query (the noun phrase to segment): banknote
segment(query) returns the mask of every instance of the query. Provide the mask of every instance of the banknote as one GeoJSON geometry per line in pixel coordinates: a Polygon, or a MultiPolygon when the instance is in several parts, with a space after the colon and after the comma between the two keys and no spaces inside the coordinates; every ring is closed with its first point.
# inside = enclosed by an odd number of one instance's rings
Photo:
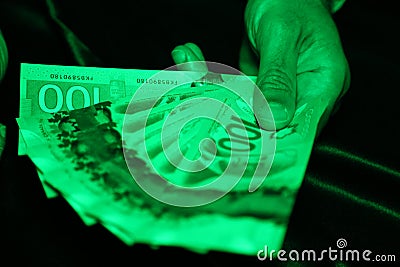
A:
{"type": "MultiPolygon", "coordinates": [[[[100,102],[126,99],[128,103],[139,87],[145,85],[147,90],[143,99],[139,99],[140,105],[136,102],[134,106],[139,109],[146,109],[146,103],[152,103],[152,98],[159,98],[159,91],[172,86],[176,87],[189,82],[195,82],[203,77],[197,72],[191,71],[184,71],[164,70],[161,75],[155,76],[161,72],[157,70],[125,69],[50,65],[21,63],[20,86],[20,100],[19,117],[40,117],[48,113],[55,113],[59,111],[66,111],[86,107],[100,102]]],[[[202,89],[191,87],[182,87],[189,90],[182,92],[176,92],[181,100],[186,96],[198,95],[202,93],[202,89]]],[[[219,79],[223,79],[228,80],[232,83],[240,83],[245,76],[224,74],[219,79]]],[[[25,146],[22,138],[20,138],[19,147],[19,155],[24,154],[24,150],[25,146]]],[[[159,101],[169,99],[172,95],[167,95],[159,101]]],[[[250,76],[245,78],[255,80],[255,76],[250,76]]]]}
{"type": "MultiPolygon", "coordinates": [[[[292,207],[305,170],[307,155],[311,150],[310,138],[315,132],[317,116],[309,106],[299,108],[293,123],[286,132],[279,132],[279,140],[283,142],[291,137],[291,142],[287,146],[302,154],[296,157],[297,164],[293,164],[292,168],[283,168],[269,176],[264,185],[257,192],[250,193],[240,190],[231,192],[222,198],[205,206],[188,209],[166,205],[150,197],[139,188],[127,169],[126,163],[122,154],[120,126],[121,121],[114,121],[112,103],[104,102],[90,107],[69,112],[59,112],[36,120],[20,118],[18,122],[20,127],[32,131],[30,138],[26,138],[28,145],[28,154],[36,165],[45,175],[45,180],[80,207],[90,217],[97,218],[116,233],[120,231],[126,243],[134,242],[155,245],[165,245],[180,246],[198,251],[215,250],[252,255],[267,243],[269,247],[278,249],[282,245],[292,207]],[[111,114],[110,121],[101,120],[98,114],[111,114]],[[303,140],[303,144],[298,149],[298,143],[303,140]],[[36,140],[29,140],[36,135],[36,140]]],[[[129,154],[135,160],[131,161],[134,167],[151,179],[155,174],[139,157],[140,152],[130,148],[129,154]]],[[[164,189],[163,194],[175,195],[180,193],[170,189],[164,189]]],[[[282,152],[284,160],[289,156],[282,152]]],[[[115,113],[117,119],[119,114],[115,113]]]]}
{"type": "Polygon", "coordinates": [[[251,103],[252,89],[247,81],[255,78],[227,74],[212,76],[218,78],[211,82],[194,72],[166,71],[158,75],[159,71],[109,69],[34,65],[24,63],[21,74],[21,103],[20,116],[17,120],[25,153],[33,160],[44,184],[64,197],[78,213],[87,226],[99,222],[127,244],[142,243],[154,246],[179,246],[196,251],[214,250],[253,255],[265,245],[272,249],[279,249],[282,245],[297,192],[302,182],[323,107],[320,103],[311,102],[298,107],[293,120],[288,127],[279,131],[266,131],[259,129],[252,111],[251,103]],[[202,205],[171,205],[169,200],[206,200],[215,195],[219,197],[202,205]],[[185,188],[199,190],[194,192],[185,188]]]}
{"type": "MultiPolygon", "coordinates": [[[[145,85],[148,90],[142,100],[142,104],[145,105],[146,101],[155,97],[159,97],[158,91],[172,86],[190,90],[181,91],[175,90],[175,94],[166,95],[166,97],[179,96],[181,100],[186,96],[193,96],[203,93],[203,89],[197,86],[179,87],[183,84],[195,82],[201,80],[202,76],[198,72],[192,71],[177,71],[170,69],[162,71],[158,70],[124,69],[89,67],[48,65],[21,63],[20,86],[20,108],[19,117],[26,117],[28,116],[39,117],[47,113],[55,113],[59,111],[72,110],[81,108],[101,102],[119,100],[126,97],[132,97],[138,88],[145,85]]],[[[220,74],[220,77],[214,79],[214,81],[235,83],[239,83],[246,79],[256,80],[256,76],[249,76],[226,74],[220,74]]]]}
{"type": "MultiPolygon", "coordinates": [[[[19,118],[32,118],[44,116],[49,113],[72,110],[89,106],[101,102],[119,100],[121,113],[135,113],[148,108],[154,98],[159,98],[158,92],[165,88],[194,82],[201,83],[208,82],[197,72],[168,70],[163,72],[163,75],[154,76],[161,71],[155,70],[125,69],[48,65],[22,63],[21,67],[20,82],[20,101],[19,118]],[[127,111],[127,106],[130,102],[132,96],[137,89],[146,85],[146,93],[142,99],[138,99],[127,111]],[[124,106],[122,99],[126,99],[124,106]]],[[[183,92],[177,92],[173,95],[167,95],[158,101],[168,101],[172,98],[181,100],[187,97],[201,94],[205,90],[190,86],[183,92]]],[[[239,85],[244,76],[223,74],[223,79],[220,75],[215,79],[208,79],[215,81],[228,80],[239,85]]],[[[27,146],[21,128],[18,141],[18,155],[25,155],[27,146]]],[[[47,186],[46,183],[42,183],[46,193],[49,198],[57,196],[56,192],[47,186]]],[[[253,76],[245,78],[255,80],[253,76]]]]}

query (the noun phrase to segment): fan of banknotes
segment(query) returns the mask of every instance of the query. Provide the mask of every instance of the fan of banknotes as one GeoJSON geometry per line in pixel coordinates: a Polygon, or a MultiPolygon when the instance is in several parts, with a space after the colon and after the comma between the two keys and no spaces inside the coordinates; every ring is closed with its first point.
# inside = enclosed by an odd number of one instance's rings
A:
{"type": "Polygon", "coordinates": [[[230,74],[208,74],[204,76],[194,72],[173,70],[161,71],[27,64],[21,64],[21,83],[20,114],[17,120],[20,129],[19,155],[28,155],[36,166],[38,174],[48,197],[64,197],[88,226],[100,223],[128,245],[139,243],[155,246],[177,246],[202,253],[212,250],[249,255],[254,255],[267,244],[270,249],[281,249],[297,192],[301,185],[314,139],[318,122],[323,110],[321,106],[312,103],[299,107],[291,124],[281,131],[265,131],[258,128],[251,106],[253,89],[249,86],[256,78],[230,74]],[[231,87],[240,88],[232,91],[231,87]]]}

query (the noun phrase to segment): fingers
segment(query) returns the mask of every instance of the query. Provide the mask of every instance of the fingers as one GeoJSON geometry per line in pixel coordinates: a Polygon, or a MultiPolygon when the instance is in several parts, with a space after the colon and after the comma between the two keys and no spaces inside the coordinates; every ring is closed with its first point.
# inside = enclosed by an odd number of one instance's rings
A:
{"type": "Polygon", "coordinates": [[[297,99],[297,104],[299,107],[312,102],[314,105],[318,105],[318,109],[321,113],[315,115],[320,117],[316,135],[317,137],[328,121],[338,104],[340,104],[340,99],[348,89],[350,80],[350,74],[346,59],[342,56],[339,55],[335,56],[335,65],[328,68],[324,67],[310,71],[301,73],[297,75],[298,94],[297,99]]]}
{"type": "Polygon", "coordinates": [[[2,153],[4,149],[5,145],[6,135],[6,126],[0,123],[0,158],[1,160],[2,153]]]}
{"type": "Polygon", "coordinates": [[[265,20],[265,19],[260,22],[258,31],[255,37],[256,48],[260,57],[259,71],[257,81],[257,85],[267,100],[273,116],[273,120],[268,116],[261,97],[256,93],[254,97],[254,108],[260,127],[269,130],[278,130],[287,126],[293,118],[296,106],[296,94],[297,88],[296,79],[298,54],[297,41],[297,35],[294,27],[284,20],[271,19],[265,20]]]}
{"type": "Polygon", "coordinates": [[[248,40],[247,36],[245,36],[242,41],[242,42],[239,55],[239,67],[242,72],[247,75],[252,76],[257,76],[258,72],[258,69],[259,61],[256,55],[252,49],[248,40]]]}
{"type": "Polygon", "coordinates": [[[1,30],[0,32],[0,81],[1,81],[6,71],[8,60],[8,52],[7,48],[6,43],[2,35],[1,30]]]}
{"type": "Polygon", "coordinates": [[[196,45],[192,43],[186,43],[186,44],[175,47],[171,53],[172,58],[177,66],[178,70],[194,71],[203,72],[207,72],[208,69],[205,60],[204,56],[200,48],[196,45]]]}

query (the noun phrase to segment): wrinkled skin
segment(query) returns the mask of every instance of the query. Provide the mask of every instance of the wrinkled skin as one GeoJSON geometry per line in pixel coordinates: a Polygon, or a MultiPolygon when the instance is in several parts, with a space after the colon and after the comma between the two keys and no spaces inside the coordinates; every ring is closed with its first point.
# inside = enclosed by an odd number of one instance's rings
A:
{"type": "MultiPolygon", "coordinates": [[[[243,42],[239,58],[239,67],[244,74],[257,76],[257,84],[269,104],[274,117],[275,127],[271,126],[273,122],[263,115],[265,108],[260,102],[258,97],[254,97],[254,110],[257,116],[260,127],[268,130],[276,128],[278,130],[287,126],[292,119],[296,108],[314,99],[318,99],[320,103],[326,107],[319,126],[320,131],[337,105],[340,99],[348,89],[350,80],[350,73],[348,64],[342,48],[340,38],[336,26],[328,9],[320,0],[294,0],[290,1],[274,0],[249,0],[245,10],[245,24],[247,35],[243,42]]],[[[176,64],[205,60],[203,54],[198,46],[192,43],[177,46],[172,52],[172,56],[176,64]]],[[[196,70],[199,65],[193,65],[192,69],[196,70]]],[[[200,69],[204,68],[200,65],[200,69]]]]}

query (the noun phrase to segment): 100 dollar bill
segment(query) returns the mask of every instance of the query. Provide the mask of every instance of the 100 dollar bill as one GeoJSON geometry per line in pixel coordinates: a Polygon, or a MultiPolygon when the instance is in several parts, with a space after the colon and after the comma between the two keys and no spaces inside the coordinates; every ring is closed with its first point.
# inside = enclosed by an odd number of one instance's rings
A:
{"type": "MultiPolygon", "coordinates": [[[[112,229],[122,231],[124,240],[155,245],[179,246],[202,251],[214,250],[253,255],[267,243],[269,248],[277,249],[281,247],[295,199],[303,177],[315,132],[318,116],[309,105],[300,108],[295,116],[293,128],[278,133],[278,147],[284,148],[281,157],[275,159],[289,162],[290,166],[273,171],[269,174],[265,184],[252,194],[244,190],[230,192],[222,198],[203,206],[190,209],[166,205],[150,197],[141,190],[129,172],[121,150],[130,158],[129,167],[134,169],[151,183],[157,175],[142,158],[140,151],[136,146],[126,147],[122,146],[120,130],[122,121],[110,102],[68,112],[61,112],[38,119],[21,118],[17,120],[20,127],[32,133],[27,139],[28,145],[28,155],[43,174],[46,181],[63,194],[73,205],[77,206],[86,223],[92,223],[85,216],[98,219],[112,229]],[[284,153],[293,149],[296,155],[294,162],[288,160],[292,155],[284,153]],[[103,118],[107,114],[108,121],[103,118]]],[[[187,196],[177,188],[166,187],[162,191],[163,195],[187,200],[187,196]]],[[[205,197],[218,188],[212,189],[199,195],[205,197]]],[[[160,188],[161,184],[153,183],[154,187],[160,188]]],[[[203,124],[201,128],[208,127],[203,124]]]]}
{"type": "MultiPolygon", "coordinates": [[[[132,96],[140,86],[146,84],[148,89],[154,89],[154,92],[148,92],[150,96],[157,96],[157,91],[164,88],[174,86],[178,86],[190,80],[198,80],[201,76],[199,72],[167,70],[161,75],[154,78],[154,75],[161,72],[157,70],[124,69],[70,66],[66,66],[31,64],[23,63],[21,66],[20,89],[20,110],[19,117],[34,116],[40,116],[45,113],[55,113],[59,111],[67,111],[85,107],[106,101],[113,101],[122,98],[132,96]]],[[[232,82],[243,80],[244,76],[223,74],[223,78],[227,78],[232,82]]],[[[247,77],[254,80],[256,77],[247,77]]]]}
{"type": "MultiPolygon", "coordinates": [[[[147,98],[159,98],[158,92],[166,88],[179,86],[190,81],[200,80],[205,75],[198,72],[168,70],[154,78],[161,71],[157,70],[125,69],[51,65],[33,64],[21,63],[20,88],[20,102],[19,117],[42,117],[46,114],[72,110],[87,107],[101,102],[108,101],[112,102],[126,98],[128,103],[139,87],[146,85],[147,93],[147,98]]],[[[255,81],[255,77],[248,77],[236,75],[223,74],[223,79],[229,80],[232,83],[237,83],[249,78],[255,81]]],[[[20,134],[19,149],[19,155],[25,154],[25,145],[23,139],[20,134]]],[[[184,92],[191,95],[202,93],[197,88],[190,91],[184,92]]]]}
{"type": "MultiPolygon", "coordinates": [[[[186,212],[179,208],[179,213],[173,206],[167,206],[145,194],[134,181],[121,152],[123,124],[126,113],[132,115],[130,128],[132,135],[142,128],[136,126],[136,122],[142,120],[141,112],[151,108],[163,88],[178,87],[183,84],[200,80],[202,76],[195,72],[166,71],[154,78],[158,71],[88,68],[23,64],[21,75],[21,108],[18,123],[27,142],[28,154],[43,175],[43,179],[59,191],[80,210],[81,217],[98,218],[116,232],[123,231],[125,240],[156,245],[172,245],[207,251],[211,249],[253,255],[267,243],[269,247],[279,248],[282,244],[297,191],[302,181],[312,146],[318,122],[324,107],[318,103],[308,103],[298,108],[291,124],[283,130],[267,135],[278,141],[272,169],[261,189],[249,194],[246,190],[231,191],[224,197],[204,207],[191,209],[186,212]],[[129,106],[130,100],[142,85],[147,85],[145,93],[135,99],[134,106],[129,106]],[[201,241],[195,236],[205,236],[212,230],[214,236],[201,241]],[[249,246],[243,247],[243,242],[249,246]]],[[[169,104],[174,101],[184,103],[184,99],[194,96],[206,96],[205,90],[212,90],[216,86],[193,87],[189,85],[169,94],[156,104],[153,115],[155,122],[146,129],[158,131],[164,123],[158,119],[173,110],[169,104]]],[[[227,139],[213,123],[194,123],[189,128],[186,145],[195,142],[187,151],[197,158],[197,138],[211,137],[221,149],[227,139]]],[[[246,120],[244,130],[253,133],[249,139],[259,139],[252,116],[247,108],[233,97],[219,91],[214,95],[245,114],[240,118],[246,120]]],[[[132,143],[128,154],[132,160],[129,165],[150,181],[155,174],[144,162],[137,143],[132,143]]],[[[235,119],[220,112],[225,110],[222,106],[213,110],[215,118],[228,118],[228,133],[239,141],[240,130],[235,119]]],[[[229,151],[218,149],[216,165],[210,165],[213,172],[218,175],[229,158],[229,151]]],[[[240,85],[244,76],[227,75],[220,77],[219,83],[240,85]]],[[[243,87],[238,96],[248,100],[253,91],[243,87]]],[[[185,197],[168,187],[162,195],[185,197]]],[[[181,176],[185,185],[196,185],[191,176],[181,176]]],[[[250,164],[253,155],[259,158],[259,149],[249,149],[250,164]]],[[[198,102],[199,110],[211,107],[208,103],[198,102]]],[[[234,164],[241,168],[241,155],[237,154],[234,164]]],[[[144,138],[131,139],[142,144],[144,138]]],[[[249,180],[241,179],[243,185],[247,186],[249,180]]],[[[162,152],[155,147],[155,156],[162,152]]],[[[171,178],[177,177],[177,173],[173,171],[171,178]]],[[[163,161],[159,160],[156,165],[160,166],[163,161]]],[[[94,220],[85,220],[89,225],[94,220]]],[[[233,171],[232,179],[238,175],[233,171]]],[[[210,188],[214,191],[219,188],[210,188]]]]}
{"type": "MultiPolygon", "coordinates": [[[[123,69],[74,66],[47,65],[22,63],[20,74],[20,101],[19,118],[43,118],[61,111],[69,111],[86,107],[105,101],[109,101],[113,103],[125,98],[128,105],[130,99],[141,86],[146,86],[147,91],[145,96],[149,99],[144,99],[140,105],[135,105],[136,107],[147,108],[146,101],[152,103],[153,98],[159,98],[158,92],[163,89],[170,87],[175,87],[183,84],[186,82],[199,80],[209,82],[221,82],[221,78],[216,80],[202,79],[204,74],[196,72],[167,70],[162,72],[163,75],[154,76],[161,72],[157,70],[123,69]]],[[[27,155],[27,145],[21,132],[26,130],[20,128],[18,150],[18,155],[27,155]]],[[[245,77],[234,75],[223,75],[225,80],[229,80],[234,83],[240,82],[245,77]]],[[[46,194],[50,198],[59,195],[44,183],[43,184],[46,194]]],[[[201,90],[196,88],[192,90],[184,93],[188,95],[201,94],[201,90]]],[[[247,77],[254,81],[256,77],[247,77]]],[[[25,136],[30,135],[25,132],[25,136]]]]}

